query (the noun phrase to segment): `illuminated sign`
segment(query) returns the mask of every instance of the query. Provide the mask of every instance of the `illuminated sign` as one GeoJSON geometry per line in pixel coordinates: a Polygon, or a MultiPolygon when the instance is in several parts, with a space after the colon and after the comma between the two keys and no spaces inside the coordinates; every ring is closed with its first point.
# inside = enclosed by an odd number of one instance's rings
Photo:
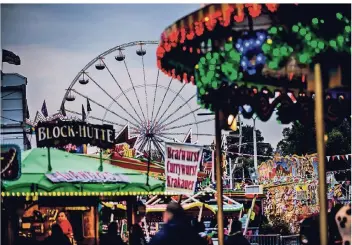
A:
{"type": "Polygon", "coordinates": [[[105,172],[97,172],[81,171],[77,172],[69,171],[67,172],[55,172],[46,174],[46,177],[51,181],[55,183],[64,182],[68,182],[73,183],[71,182],[94,183],[115,183],[120,182],[125,183],[129,183],[129,181],[128,177],[122,174],[113,173],[105,172]]]}
{"type": "Polygon", "coordinates": [[[88,124],[84,122],[76,121],[64,121],[60,122],[40,122],[35,129],[36,135],[37,147],[61,147],[70,144],[80,145],[87,144],[105,149],[113,147],[114,143],[115,132],[112,125],[98,125],[88,124]]]}
{"type": "Polygon", "coordinates": [[[12,144],[8,144],[6,145],[1,145],[1,176],[2,180],[16,180],[20,177],[21,173],[20,169],[21,165],[21,151],[19,147],[19,146],[12,144]]]}

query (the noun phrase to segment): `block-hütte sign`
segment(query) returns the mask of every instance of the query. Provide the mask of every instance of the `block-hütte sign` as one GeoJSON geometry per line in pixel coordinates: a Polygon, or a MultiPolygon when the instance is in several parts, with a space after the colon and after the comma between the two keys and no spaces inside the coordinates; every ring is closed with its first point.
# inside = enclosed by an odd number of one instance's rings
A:
{"type": "Polygon", "coordinates": [[[166,183],[166,192],[173,192],[179,194],[193,194],[195,190],[200,161],[201,163],[203,147],[195,145],[188,144],[172,143],[166,143],[165,169],[166,183]]]}

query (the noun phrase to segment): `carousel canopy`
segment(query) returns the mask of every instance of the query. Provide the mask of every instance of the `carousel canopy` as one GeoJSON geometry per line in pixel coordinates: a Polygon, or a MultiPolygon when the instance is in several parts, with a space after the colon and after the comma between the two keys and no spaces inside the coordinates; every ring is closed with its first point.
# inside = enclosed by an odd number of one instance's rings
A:
{"type": "Polygon", "coordinates": [[[47,149],[41,148],[36,148],[22,153],[21,177],[15,181],[3,181],[2,191],[7,193],[12,192],[12,195],[25,195],[29,192],[47,196],[60,195],[76,195],[80,194],[93,195],[112,195],[141,194],[149,192],[159,192],[164,191],[164,182],[151,178],[149,180],[150,186],[146,186],[146,175],[140,173],[136,171],[119,167],[106,163],[102,163],[103,171],[99,171],[100,164],[100,160],[78,155],[55,149],[50,149],[50,155],[52,171],[48,172],[48,153],[47,149]],[[115,179],[109,182],[104,180],[98,181],[101,179],[108,178],[115,179]],[[99,180],[93,180],[97,176],[99,180]],[[86,176],[86,180],[81,176],[86,176]],[[75,176],[78,172],[80,174],[75,176]]]}

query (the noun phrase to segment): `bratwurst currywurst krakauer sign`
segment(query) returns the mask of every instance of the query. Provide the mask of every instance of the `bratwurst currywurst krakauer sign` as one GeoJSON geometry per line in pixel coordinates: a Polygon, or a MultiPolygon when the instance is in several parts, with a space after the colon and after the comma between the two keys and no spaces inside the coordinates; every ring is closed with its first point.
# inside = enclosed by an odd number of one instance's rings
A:
{"type": "Polygon", "coordinates": [[[201,162],[202,156],[203,147],[195,145],[188,144],[170,143],[166,143],[165,171],[166,179],[166,188],[168,192],[174,192],[180,194],[193,194],[195,190],[200,162],[201,162]]]}
{"type": "Polygon", "coordinates": [[[44,122],[38,123],[37,127],[35,128],[37,145],[39,147],[55,147],[64,146],[71,143],[77,145],[88,144],[102,148],[106,149],[113,147],[115,139],[115,131],[112,125],[98,125],[88,124],[84,122],[76,121],[62,121],[58,122],[44,122]]]}

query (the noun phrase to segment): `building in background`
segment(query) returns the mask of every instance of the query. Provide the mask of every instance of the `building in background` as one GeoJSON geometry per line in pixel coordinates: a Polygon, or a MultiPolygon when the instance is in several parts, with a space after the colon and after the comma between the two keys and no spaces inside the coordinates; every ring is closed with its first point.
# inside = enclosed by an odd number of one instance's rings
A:
{"type": "Polygon", "coordinates": [[[15,73],[2,73],[1,76],[1,121],[1,144],[14,144],[18,145],[21,149],[21,151],[27,150],[31,148],[31,145],[26,133],[25,120],[29,117],[27,103],[26,94],[27,78],[19,74],[15,73]]]}

